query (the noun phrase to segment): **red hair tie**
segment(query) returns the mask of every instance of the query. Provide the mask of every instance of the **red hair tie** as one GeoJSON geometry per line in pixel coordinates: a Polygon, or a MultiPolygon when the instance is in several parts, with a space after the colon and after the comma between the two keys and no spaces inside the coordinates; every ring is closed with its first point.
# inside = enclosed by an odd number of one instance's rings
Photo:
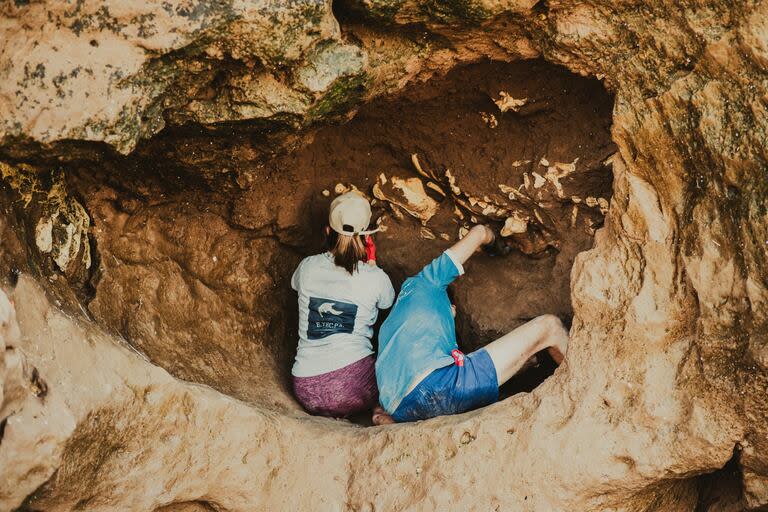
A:
{"type": "Polygon", "coordinates": [[[364,245],[366,253],[366,262],[376,262],[376,247],[373,238],[369,235],[365,235],[364,240],[364,245]]]}

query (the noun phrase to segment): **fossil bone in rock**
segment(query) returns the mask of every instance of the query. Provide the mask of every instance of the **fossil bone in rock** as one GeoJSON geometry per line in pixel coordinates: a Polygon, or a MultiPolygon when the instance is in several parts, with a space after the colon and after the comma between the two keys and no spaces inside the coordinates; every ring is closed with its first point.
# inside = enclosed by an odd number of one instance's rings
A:
{"type": "Polygon", "coordinates": [[[515,213],[506,219],[504,225],[501,230],[500,233],[503,238],[514,234],[520,234],[526,232],[528,228],[528,219],[515,213]]]}
{"type": "Polygon", "coordinates": [[[418,177],[404,178],[393,176],[383,184],[381,179],[375,183],[373,189],[373,194],[377,199],[388,202],[401,208],[425,224],[433,217],[440,205],[426,193],[423,182],[418,177]]]}
{"type": "Polygon", "coordinates": [[[508,93],[504,91],[500,91],[498,99],[494,100],[494,102],[502,113],[510,110],[516,113],[523,106],[528,102],[528,98],[517,99],[513,97],[508,93]]]}

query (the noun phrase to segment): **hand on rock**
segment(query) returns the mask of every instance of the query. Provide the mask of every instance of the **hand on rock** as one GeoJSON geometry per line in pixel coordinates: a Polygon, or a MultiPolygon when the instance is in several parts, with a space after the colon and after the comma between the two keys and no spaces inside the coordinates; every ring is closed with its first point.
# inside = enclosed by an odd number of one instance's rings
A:
{"type": "Polygon", "coordinates": [[[496,237],[492,229],[485,225],[478,224],[471,228],[470,233],[477,233],[476,237],[477,236],[480,241],[481,245],[488,245],[494,242],[496,237]]]}
{"type": "Polygon", "coordinates": [[[495,241],[496,237],[495,233],[492,229],[485,225],[482,225],[485,231],[485,239],[484,245],[488,245],[493,243],[495,241]]]}

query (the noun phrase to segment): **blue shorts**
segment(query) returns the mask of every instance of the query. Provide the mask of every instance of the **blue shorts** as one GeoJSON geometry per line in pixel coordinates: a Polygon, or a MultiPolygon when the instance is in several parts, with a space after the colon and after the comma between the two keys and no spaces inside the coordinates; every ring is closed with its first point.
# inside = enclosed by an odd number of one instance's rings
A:
{"type": "Polygon", "coordinates": [[[486,349],[480,349],[466,356],[462,367],[454,364],[434,370],[411,391],[403,399],[392,416],[398,422],[407,422],[421,420],[443,415],[457,414],[482,407],[498,401],[499,395],[496,369],[486,349]]]}

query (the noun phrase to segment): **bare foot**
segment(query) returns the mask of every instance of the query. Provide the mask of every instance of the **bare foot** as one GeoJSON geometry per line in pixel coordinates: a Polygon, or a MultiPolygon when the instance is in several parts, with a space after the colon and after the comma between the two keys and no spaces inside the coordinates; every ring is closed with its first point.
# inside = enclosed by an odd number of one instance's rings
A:
{"type": "Polygon", "coordinates": [[[396,423],[394,419],[380,406],[376,406],[373,410],[372,419],[373,424],[378,426],[381,425],[392,424],[396,423]]]}

